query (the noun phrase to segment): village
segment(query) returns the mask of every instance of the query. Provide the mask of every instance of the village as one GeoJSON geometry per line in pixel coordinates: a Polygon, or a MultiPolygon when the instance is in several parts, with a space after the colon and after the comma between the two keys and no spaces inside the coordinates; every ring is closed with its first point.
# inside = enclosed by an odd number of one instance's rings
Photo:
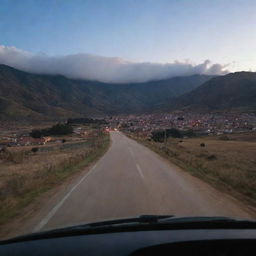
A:
{"type": "Polygon", "coordinates": [[[126,130],[143,134],[143,135],[150,136],[153,131],[157,130],[173,128],[183,131],[191,130],[195,133],[199,135],[217,135],[235,133],[251,132],[256,131],[256,115],[252,113],[208,113],[204,114],[178,111],[173,113],[166,114],[162,113],[157,114],[129,115],[125,116],[123,115],[112,117],[105,118],[108,123],[109,121],[111,128],[117,127],[121,127],[126,130]]]}
{"type": "Polygon", "coordinates": [[[29,126],[23,126],[19,127],[15,127],[17,128],[12,127],[11,129],[1,128],[0,131],[0,151],[2,148],[9,147],[13,147],[36,146],[43,146],[47,144],[51,145],[55,145],[64,143],[69,142],[73,142],[82,141],[87,138],[88,132],[88,127],[86,126],[74,126],[72,134],[63,136],[44,136],[39,138],[35,138],[31,136],[31,132],[33,128],[29,126]]]}
{"type": "MultiPolygon", "coordinates": [[[[105,123],[100,126],[108,131],[120,129],[139,133],[145,136],[150,137],[153,131],[174,128],[184,132],[190,130],[199,135],[216,135],[238,133],[256,132],[256,115],[252,113],[212,113],[204,114],[185,112],[176,112],[172,113],[147,114],[139,115],[130,115],[108,116],[103,119],[105,123]]],[[[86,139],[88,132],[88,125],[78,124],[73,125],[73,132],[68,136],[45,136],[38,138],[33,138],[30,134],[33,127],[31,126],[17,127],[8,129],[5,127],[0,127],[0,149],[4,147],[14,147],[31,146],[35,145],[42,146],[47,144],[51,145],[77,141],[86,139]]]]}

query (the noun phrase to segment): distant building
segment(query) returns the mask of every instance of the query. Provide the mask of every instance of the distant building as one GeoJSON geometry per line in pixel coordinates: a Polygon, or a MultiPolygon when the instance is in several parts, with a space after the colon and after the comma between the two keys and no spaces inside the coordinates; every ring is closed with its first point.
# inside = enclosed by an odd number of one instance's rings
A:
{"type": "Polygon", "coordinates": [[[45,143],[50,141],[52,139],[49,137],[36,138],[28,137],[20,137],[17,142],[17,144],[21,146],[36,145],[45,145],[45,143]]]}

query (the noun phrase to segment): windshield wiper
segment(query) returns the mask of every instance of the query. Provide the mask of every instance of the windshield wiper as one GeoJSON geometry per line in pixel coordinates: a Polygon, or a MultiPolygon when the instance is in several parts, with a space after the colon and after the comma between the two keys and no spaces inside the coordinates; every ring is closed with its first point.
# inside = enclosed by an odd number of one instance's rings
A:
{"type": "Polygon", "coordinates": [[[141,215],[141,216],[130,218],[117,219],[91,223],[87,224],[78,225],[67,227],[46,231],[24,235],[23,235],[6,240],[0,241],[0,245],[2,244],[16,242],[33,240],[40,239],[44,239],[58,237],[77,235],[93,233],[99,233],[100,230],[104,230],[105,233],[110,232],[114,232],[113,228],[114,229],[119,227],[134,226],[145,224],[145,225],[158,223],[160,220],[167,219],[174,217],[174,215],[141,215]]]}
{"type": "Polygon", "coordinates": [[[113,225],[117,225],[121,224],[122,225],[132,223],[139,223],[141,224],[146,223],[150,224],[154,223],[158,223],[160,220],[169,219],[174,217],[174,215],[142,215],[137,217],[131,218],[119,219],[103,221],[102,222],[98,222],[87,224],[88,225],[91,227],[98,227],[113,225]]]}
{"type": "Polygon", "coordinates": [[[131,218],[111,220],[80,225],[47,231],[21,236],[4,241],[0,241],[0,244],[41,239],[56,238],[58,237],[73,236],[91,234],[107,233],[120,232],[139,231],[162,230],[198,229],[256,229],[256,221],[253,221],[241,219],[235,219],[227,217],[176,217],[173,215],[140,215],[142,216],[131,218]]]}

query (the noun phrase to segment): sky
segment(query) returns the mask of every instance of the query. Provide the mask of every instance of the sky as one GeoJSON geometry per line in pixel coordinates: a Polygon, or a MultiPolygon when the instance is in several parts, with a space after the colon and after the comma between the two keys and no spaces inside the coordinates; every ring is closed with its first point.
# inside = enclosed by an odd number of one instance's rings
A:
{"type": "MultiPolygon", "coordinates": [[[[197,70],[199,66],[205,65],[205,69],[200,70],[204,73],[225,73],[225,71],[256,70],[256,0],[250,0],[93,0],[0,0],[0,62],[9,64],[11,59],[11,64],[16,67],[20,67],[27,71],[43,72],[49,72],[46,67],[50,63],[52,72],[67,73],[68,65],[67,60],[80,61],[81,65],[76,64],[80,72],[72,72],[68,76],[82,78],[83,68],[84,63],[97,70],[93,73],[104,72],[109,72],[109,75],[104,75],[98,80],[107,81],[132,81],[133,73],[136,81],[140,81],[177,75],[190,74],[197,70]],[[162,71],[157,72],[152,76],[148,75],[157,67],[162,71]],[[141,70],[146,70],[145,74],[138,75],[138,63],[141,70]],[[116,79],[121,66],[122,73],[116,79]],[[102,66],[99,70],[94,65],[102,66]],[[109,64],[116,67],[108,68],[109,64]],[[53,62],[60,67],[53,66],[53,62]],[[61,70],[61,65],[66,68],[61,70]],[[36,66],[34,71],[32,66],[36,66]]],[[[93,74],[89,79],[98,79],[97,75],[93,74]]]]}

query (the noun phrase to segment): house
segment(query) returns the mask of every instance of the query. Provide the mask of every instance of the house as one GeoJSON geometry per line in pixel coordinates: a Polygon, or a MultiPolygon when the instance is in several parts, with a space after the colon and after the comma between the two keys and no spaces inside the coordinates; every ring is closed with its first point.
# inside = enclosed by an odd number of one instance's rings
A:
{"type": "Polygon", "coordinates": [[[28,137],[20,137],[18,140],[18,145],[22,146],[35,145],[45,145],[46,143],[47,142],[51,140],[51,138],[49,137],[36,138],[28,137]]]}

